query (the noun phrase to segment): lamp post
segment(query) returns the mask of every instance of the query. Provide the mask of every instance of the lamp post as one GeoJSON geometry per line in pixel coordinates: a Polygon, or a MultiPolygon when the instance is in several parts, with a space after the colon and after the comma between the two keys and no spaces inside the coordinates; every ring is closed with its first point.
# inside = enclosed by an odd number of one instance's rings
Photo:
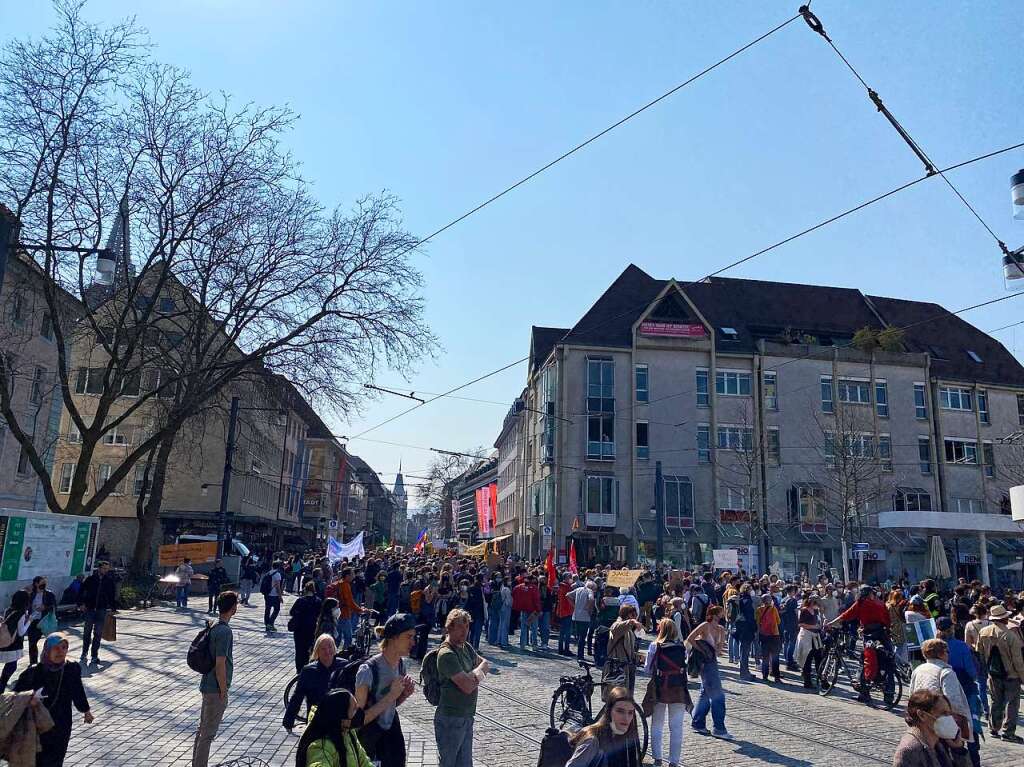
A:
{"type": "MultiPolygon", "coordinates": [[[[1003,256],[1002,260],[1004,277],[1007,281],[1015,281],[1024,279],[1024,246],[1010,252],[1003,246],[1003,256]]],[[[1013,218],[1017,220],[1024,220],[1024,168],[1011,175],[1010,183],[1011,187],[1011,201],[1013,218]]]]}

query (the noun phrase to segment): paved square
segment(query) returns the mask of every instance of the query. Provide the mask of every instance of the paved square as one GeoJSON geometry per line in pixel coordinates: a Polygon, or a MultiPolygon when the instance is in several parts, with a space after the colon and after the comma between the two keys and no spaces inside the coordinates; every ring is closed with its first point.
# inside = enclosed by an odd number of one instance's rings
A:
{"type": "MultiPolygon", "coordinates": [[[[207,618],[200,609],[182,613],[167,607],[119,614],[118,642],[103,646],[101,670],[89,672],[84,680],[97,721],[89,727],[76,718],[67,767],[189,766],[200,701],[197,676],[184,663],[188,644],[207,618]]],[[[730,743],[696,735],[685,727],[683,763],[687,765],[782,765],[793,767],[816,765],[890,765],[895,745],[906,727],[898,714],[866,709],[840,690],[828,699],[803,691],[795,674],[781,687],[738,682],[735,667],[726,665],[727,723],[736,740],[730,743]]],[[[211,765],[246,756],[256,756],[277,767],[293,764],[297,735],[288,735],[281,726],[283,688],[294,672],[292,636],[284,630],[268,637],[262,629],[262,605],[241,609],[232,623],[235,634],[235,672],[229,706],[211,755],[211,765]]],[[[492,672],[482,690],[475,730],[475,762],[486,767],[531,767],[536,764],[540,739],[547,724],[551,694],[560,676],[579,672],[574,660],[547,653],[493,650],[484,643],[481,648],[492,663],[492,672]]],[[[418,691],[401,709],[403,728],[409,740],[409,764],[413,767],[432,767],[438,763],[432,725],[433,710],[418,691]]],[[[1024,747],[990,740],[982,745],[982,763],[988,767],[1018,767],[1024,763],[1024,747]]],[[[79,653],[78,627],[72,627],[72,655],[79,653]]],[[[646,679],[639,679],[635,697],[641,700],[646,679]]],[[[285,625],[289,598],[278,622],[285,625]]]]}

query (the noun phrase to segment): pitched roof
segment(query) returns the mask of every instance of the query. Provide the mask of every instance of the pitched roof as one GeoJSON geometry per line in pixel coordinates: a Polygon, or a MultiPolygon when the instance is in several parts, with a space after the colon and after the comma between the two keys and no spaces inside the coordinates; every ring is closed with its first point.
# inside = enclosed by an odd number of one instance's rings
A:
{"type": "Polygon", "coordinates": [[[568,343],[583,345],[630,347],[632,343],[632,326],[665,285],[667,281],[655,279],[632,263],[625,269],[568,333],[564,340],[568,343]]]}
{"type": "Polygon", "coordinates": [[[565,328],[558,328],[538,326],[531,326],[531,349],[529,365],[531,371],[538,369],[548,357],[556,344],[570,331],[565,328]]]}

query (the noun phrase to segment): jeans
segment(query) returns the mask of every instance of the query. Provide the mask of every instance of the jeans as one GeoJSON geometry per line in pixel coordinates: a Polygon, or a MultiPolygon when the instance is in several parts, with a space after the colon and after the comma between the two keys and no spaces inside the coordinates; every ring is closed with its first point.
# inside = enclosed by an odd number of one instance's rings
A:
{"type": "Polygon", "coordinates": [[[199,725],[194,741],[192,761],[192,767],[208,767],[210,750],[213,740],[216,736],[227,705],[227,696],[222,700],[220,693],[203,693],[202,707],[199,725]]]}
{"type": "Polygon", "coordinates": [[[710,710],[715,732],[725,732],[726,703],[718,666],[717,660],[705,662],[701,670],[701,683],[699,696],[692,715],[691,724],[694,729],[706,729],[706,717],[710,710]]]}
{"type": "Polygon", "coordinates": [[[511,605],[501,607],[499,615],[497,638],[501,647],[509,648],[509,627],[511,616],[511,605]]]}
{"type": "Polygon", "coordinates": [[[397,612],[399,607],[399,594],[395,593],[396,594],[388,594],[386,604],[386,611],[385,618],[389,617],[397,612]]]}
{"type": "Polygon", "coordinates": [[[783,641],[783,650],[786,664],[790,667],[797,665],[794,656],[798,634],[798,627],[782,627],[783,641]]]}
{"type": "Polygon", "coordinates": [[[578,644],[577,649],[577,655],[578,659],[584,659],[584,649],[586,644],[586,640],[590,627],[590,622],[573,620],[574,633],[577,639],[578,644]]]}
{"type": "Polygon", "coordinates": [[[572,623],[571,617],[566,616],[559,619],[559,653],[564,654],[571,654],[572,623]]]}
{"type": "Polygon", "coordinates": [[[342,644],[342,648],[349,648],[353,643],[353,628],[351,618],[342,617],[337,620],[337,628],[342,644]]]}
{"type": "Polygon", "coordinates": [[[738,640],[739,644],[740,665],[739,674],[741,679],[751,678],[749,666],[751,651],[752,639],[742,638],[738,640]]]}
{"type": "Polygon", "coordinates": [[[732,630],[732,624],[727,624],[728,638],[728,659],[730,663],[738,663],[740,655],[739,648],[739,641],[733,633],[732,630]]]}
{"type": "Polygon", "coordinates": [[[500,620],[500,609],[490,609],[488,616],[487,629],[487,640],[490,645],[495,646],[500,644],[498,636],[498,631],[500,620]]]}
{"type": "Polygon", "coordinates": [[[983,669],[978,675],[978,682],[980,702],[986,717],[989,715],[990,711],[988,691],[988,675],[983,669]]]}
{"type": "Polygon", "coordinates": [[[240,601],[244,604],[248,604],[252,591],[254,585],[252,580],[248,579],[241,579],[239,586],[239,592],[240,601]]]}
{"type": "Polygon", "coordinates": [[[473,717],[458,717],[448,716],[440,713],[440,709],[435,709],[434,720],[434,729],[438,752],[439,767],[473,767],[473,717]]]}
{"type": "Polygon", "coordinates": [[[281,596],[267,595],[265,598],[265,607],[264,622],[266,626],[272,626],[276,620],[280,611],[281,605],[281,596]]]}
{"type": "Polygon", "coordinates": [[[991,677],[989,681],[989,691],[991,696],[990,707],[990,726],[992,731],[998,732],[1005,719],[1005,726],[1004,735],[1014,735],[1016,728],[1020,704],[1021,680],[1012,678],[1002,679],[991,677]]]}
{"type": "Polygon", "coordinates": [[[176,598],[176,607],[187,608],[188,604],[189,585],[180,585],[175,588],[176,598]]]}
{"type": "Polygon", "coordinates": [[[108,610],[103,610],[86,610],[84,617],[84,623],[82,633],[83,645],[81,657],[86,657],[91,647],[91,659],[97,660],[102,637],[102,632],[108,610]]]}
{"type": "Polygon", "coordinates": [[[546,611],[540,613],[539,624],[540,643],[545,648],[547,648],[550,640],[550,633],[551,613],[546,611]]]}
{"type": "Polygon", "coordinates": [[[478,615],[473,615],[470,626],[469,641],[475,650],[479,650],[479,646],[482,632],[483,632],[483,614],[478,615]]]}
{"type": "Polygon", "coordinates": [[[528,645],[532,645],[536,646],[538,642],[537,635],[538,625],[536,621],[531,621],[529,617],[530,613],[526,611],[520,611],[519,619],[520,625],[520,648],[525,649],[528,645]]]}
{"type": "Polygon", "coordinates": [[[667,715],[669,726],[670,745],[668,761],[670,765],[679,765],[683,739],[683,724],[685,712],[685,703],[655,703],[651,720],[651,744],[653,759],[662,761],[663,743],[663,727],[667,715]]]}
{"type": "Polygon", "coordinates": [[[767,680],[769,674],[777,680],[780,678],[780,672],[779,651],[781,643],[779,636],[761,635],[759,637],[761,649],[761,674],[763,679],[767,680]]]}

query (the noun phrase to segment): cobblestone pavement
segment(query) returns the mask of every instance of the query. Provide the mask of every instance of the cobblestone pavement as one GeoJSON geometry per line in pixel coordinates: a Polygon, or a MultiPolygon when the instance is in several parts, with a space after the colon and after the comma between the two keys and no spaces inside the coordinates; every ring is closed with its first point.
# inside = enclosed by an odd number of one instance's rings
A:
{"type": "MultiPolygon", "coordinates": [[[[103,645],[101,668],[88,672],[85,683],[97,721],[89,727],[76,718],[67,767],[167,767],[190,764],[191,747],[199,710],[198,676],[185,665],[186,646],[206,618],[201,607],[185,613],[164,607],[119,615],[118,642],[103,645]]],[[[724,663],[728,726],[735,738],[731,743],[697,735],[685,727],[683,763],[687,765],[780,765],[796,767],[815,765],[888,765],[905,727],[899,713],[868,709],[840,690],[825,699],[803,690],[796,674],[787,674],[783,686],[739,682],[735,667],[724,663]]],[[[293,764],[297,735],[289,735],[281,728],[282,690],[294,671],[292,636],[283,630],[267,637],[262,626],[262,603],[257,607],[242,607],[232,623],[235,634],[235,665],[233,687],[223,725],[213,747],[211,765],[245,756],[257,756],[275,767],[293,764]]],[[[482,648],[493,669],[481,693],[475,729],[475,762],[486,767],[531,767],[536,764],[539,742],[548,721],[551,695],[559,676],[579,673],[574,660],[551,653],[493,649],[483,643],[482,648]]],[[[418,691],[402,708],[402,725],[409,741],[409,767],[433,767],[438,763],[432,725],[433,710],[418,691]]],[[[1018,767],[1024,763],[1024,747],[990,740],[981,747],[985,767],[1018,767]]],[[[73,627],[72,655],[80,650],[77,629],[73,627]]],[[[647,679],[640,678],[635,695],[641,700],[647,679]]],[[[288,598],[277,625],[286,625],[288,598]]]]}

